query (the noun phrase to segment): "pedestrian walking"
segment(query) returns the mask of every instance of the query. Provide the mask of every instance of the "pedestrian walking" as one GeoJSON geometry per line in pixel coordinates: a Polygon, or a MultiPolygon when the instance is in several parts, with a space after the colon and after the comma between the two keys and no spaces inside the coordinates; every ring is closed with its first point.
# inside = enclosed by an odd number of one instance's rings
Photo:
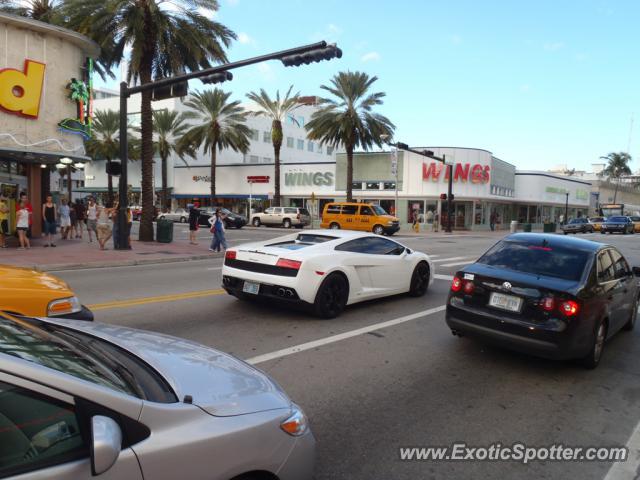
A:
{"type": "Polygon", "coordinates": [[[438,212],[437,211],[434,215],[433,231],[436,232],[440,231],[439,230],[440,222],[440,216],[438,212]]]}
{"type": "Polygon", "coordinates": [[[21,202],[25,201],[24,202],[26,208],[29,212],[29,223],[27,233],[27,237],[31,239],[31,229],[33,221],[33,208],[31,204],[28,199],[27,193],[23,191],[20,193],[18,201],[16,205],[16,215],[20,208],[21,202]]]}
{"type": "Polygon", "coordinates": [[[197,241],[197,233],[199,226],[199,218],[200,216],[199,203],[195,201],[189,211],[189,236],[191,245],[198,245],[197,241]]]}
{"type": "Polygon", "coordinates": [[[6,238],[9,234],[9,214],[10,210],[8,204],[8,200],[1,191],[0,194],[0,248],[7,248],[6,242],[6,238]]]}
{"type": "Polygon", "coordinates": [[[82,240],[83,236],[83,230],[86,219],[85,205],[82,199],[78,199],[74,204],[75,217],[76,223],[75,234],[75,238],[82,240]]]}
{"type": "Polygon", "coordinates": [[[213,235],[211,245],[209,249],[210,251],[214,251],[221,252],[221,247],[227,250],[227,244],[225,236],[225,232],[224,221],[225,215],[218,208],[214,215],[209,218],[209,222],[211,226],[210,230],[213,235]]]}
{"type": "Polygon", "coordinates": [[[105,247],[106,242],[110,239],[112,235],[111,214],[111,209],[104,206],[101,207],[97,207],[96,234],[97,240],[99,244],[101,250],[107,250],[105,247]]]}
{"type": "Polygon", "coordinates": [[[412,228],[414,232],[418,233],[419,231],[419,210],[416,208],[414,208],[412,214],[412,228]]]}
{"type": "Polygon", "coordinates": [[[132,248],[131,243],[131,232],[133,220],[132,212],[130,207],[127,207],[126,211],[127,217],[127,248],[130,249],[132,248]]]}
{"type": "Polygon", "coordinates": [[[44,228],[45,240],[49,243],[45,243],[44,247],[56,247],[55,243],[53,243],[53,239],[56,232],[56,226],[57,210],[56,206],[53,202],[53,197],[50,195],[48,195],[45,202],[42,206],[42,217],[44,221],[44,228]]]}
{"type": "Polygon", "coordinates": [[[113,245],[114,249],[120,249],[120,228],[118,217],[119,203],[117,200],[110,212],[110,216],[112,224],[112,231],[113,245]]]}
{"type": "Polygon", "coordinates": [[[76,238],[77,238],[77,223],[76,216],[75,205],[74,201],[69,203],[70,213],[70,221],[71,223],[69,231],[69,239],[76,238]]]}
{"type": "Polygon", "coordinates": [[[87,230],[89,238],[89,243],[93,242],[92,235],[92,231],[95,235],[97,241],[98,237],[97,230],[98,207],[93,197],[90,197],[87,208],[87,230]]]}
{"type": "Polygon", "coordinates": [[[71,232],[70,234],[71,226],[71,210],[68,204],[66,199],[63,198],[61,201],[61,205],[59,210],[60,222],[60,227],[61,239],[64,240],[71,239],[71,232]]]}
{"type": "Polygon", "coordinates": [[[28,201],[22,200],[17,207],[17,220],[16,229],[18,233],[20,248],[19,246],[19,250],[30,249],[30,242],[27,233],[29,229],[32,213],[28,207],[28,201]]]}
{"type": "Polygon", "coordinates": [[[497,212],[493,211],[490,216],[490,230],[493,231],[495,230],[496,218],[496,213],[497,212]]]}

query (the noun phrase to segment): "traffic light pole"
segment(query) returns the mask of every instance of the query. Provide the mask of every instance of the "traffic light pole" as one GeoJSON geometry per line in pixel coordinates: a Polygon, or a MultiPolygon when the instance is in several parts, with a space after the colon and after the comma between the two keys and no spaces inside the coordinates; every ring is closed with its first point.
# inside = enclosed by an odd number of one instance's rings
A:
{"type": "MultiPolygon", "coordinates": [[[[313,51],[328,48],[327,42],[323,41],[272,53],[243,60],[220,65],[202,70],[196,71],[135,86],[129,88],[126,82],[120,82],[120,124],[119,128],[121,173],[119,182],[118,243],[117,249],[123,250],[128,249],[127,216],[128,200],[127,195],[128,183],[128,171],[127,100],[130,96],[134,94],[180,83],[193,79],[207,76],[271,60],[281,60],[285,57],[305,54],[313,51]]],[[[338,58],[343,54],[334,44],[333,48],[339,52],[338,58]]]]}

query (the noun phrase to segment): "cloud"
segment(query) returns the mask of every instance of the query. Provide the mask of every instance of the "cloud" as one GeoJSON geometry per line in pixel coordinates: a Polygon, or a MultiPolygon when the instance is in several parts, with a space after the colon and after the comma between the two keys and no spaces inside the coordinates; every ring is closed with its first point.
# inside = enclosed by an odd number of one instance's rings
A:
{"type": "Polygon", "coordinates": [[[311,37],[312,41],[316,41],[325,40],[330,43],[337,42],[338,38],[342,35],[343,29],[335,24],[329,23],[323,30],[315,32],[311,37]]]}
{"type": "Polygon", "coordinates": [[[450,40],[453,45],[459,45],[463,43],[463,39],[460,35],[456,34],[455,34],[450,37],[450,40]]]}
{"type": "Polygon", "coordinates": [[[367,53],[361,57],[361,62],[379,61],[381,58],[380,54],[374,51],[372,52],[367,53]]]}
{"type": "Polygon", "coordinates": [[[260,75],[263,81],[273,82],[276,78],[275,72],[273,70],[270,64],[266,63],[260,63],[255,66],[260,75]]]}
{"type": "Polygon", "coordinates": [[[247,45],[255,45],[255,40],[246,33],[241,31],[238,35],[238,39],[239,43],[247,45]]]}
{"type": "Polygon", "coordinates": [[[564,43],[560,42],[551,42],[553,43],[548,43],[544,44],[544,49],[548,51],[557,51],[565,47],[564,43]]]}

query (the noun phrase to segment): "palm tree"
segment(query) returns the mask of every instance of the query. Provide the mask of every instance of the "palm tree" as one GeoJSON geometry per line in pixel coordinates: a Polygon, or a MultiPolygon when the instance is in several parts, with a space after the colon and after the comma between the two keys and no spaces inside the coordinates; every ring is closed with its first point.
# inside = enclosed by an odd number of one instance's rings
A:
{"type": "MultiPolygon", "coordinates": [[[[106,160],[110,167],[112,160],[119,158],[120,150],[119,132],[120,120],[119,112],[111,110],[96,110],[94,116],[92,132],[93,134],[92,138],[85,142],[85,147],[87,154],[95,160],[106,160]]],[[[128,157],[133,160],[139,159],[140,155],[140,141],[129,136],[128,143],[128,157]]],[[[112,174],[108,174],[108,200],[112,204],[114,197],[112,174]]]]}
{"type": "Polygon", "coordinates": [[[34,19],[48,23],[60,25],[63,21],[63,17],[61,13],[60,3],[53,0],[31,0],[26,2],[22,2],[18,0],[0,0],[0,11],[34,19]]]}
{"type": "Polygon", "coordinates": [[[176,139],[184,134],[189,126],[185,123],[186,117],[184,113],[180,113],[164,109],[153,112],[153,127],[156,137],[155,144],[155,148],[161,158],[162,182],[162,202],[161,204],[163,209],[168,207],[167,167],[168,158],[172,152],[178,154],[182,159],[182,152],[178,149],[176,139]]]}
{"type": "Polygon", "coordinates": [[[292,96],[291,93],[293,86],[290,86],[285,96],[281,99],[279,92],[277,90],[275,99],[271,98],[263,88],[259,93],[251,92],[246,96],[257,104],[260,110],[253,113],[253,115],[270,117],[272,120],[271,137],[274,150],[274,182],[275,186],[274,201],[273,205],[280,206],[281,199],[280,186],[280,152],[283,140],[283,135],[282,122],[291,112],[301,106],[299,92],[292,96]]]}
{"type": "Polygon", "coordinates": [[[631,162],[632,158],[627,152],[612,152],[607,155],[599,157],[603,160],[607,160],[607,166],[602,172],[610,178],[613,178],[617,180],[615,189],[613,203],[616,203],[618,189],[620,182],[622,176],[631,174],[632,172],[628,164],[631,162]]]}
{"type": "Polygon", "coordinates": [[[367,150],[374,145],[381,147],[385,136],[392,137],[395,127],[388,118],[373,112],[372,108],[383,103],[384,92],[369,93],[370,86],[378,79],[363,72],[352,72],[348,71],[339,73],[331,79],[331,86],[322,85],[320,88],[334,95],[335,99],[321,98],[319,102],[321,108],[313,114],[306,127],[309,139],[318,140],[323,144],[329,144],[335,148],[340,145],[344,146],[347,156],[347,201],[352,201],[353,167],[353,156],[355,148],[361,148],[367,150]]]}
{"type": "MultiPolygon", "coordinates": [[[[210,67],[213,62],[226,62],[227,58],[224,50],[236,36],[231,30],[200,13],[203,9],[213,11],[218,9],[218,0],[176,0],[169,2],[162,0],[64,0],[64,12],[69,20],[69,27],[88,36],[98,43],[102,49],[102,64],[109,68],[127,60],[127,81],[145,84],[155,79],[165,78],[177,74],[210,67]],[[128,48],[130,53],[125,60],[125,52],[128,48]]],[[[142,215],[139,237],[141,241],[152,241],[154,236],[153,223],[153,117],[151,105],[152,91],[141,92],[142,193],[142,215]]]]}
{"type": "Polygon", "coordinates": [[[194,111],[186,113],[188,117],[197,120],[199,124],[190,128],[181,138],[178,145],[179,150],[195,157],[195,151],[201,147],[205,148],[203,153],[211,155],[211,196],[213,201],[216,195],[216,165],[217,151],[225,148],[229,148],[237,152],[247,153],[249,147],[251,131],[246,124],[248,113],[240,105],[239,101],[228,102],[231,93],[216,89],[197,92],[184,104],[194,111]]]}

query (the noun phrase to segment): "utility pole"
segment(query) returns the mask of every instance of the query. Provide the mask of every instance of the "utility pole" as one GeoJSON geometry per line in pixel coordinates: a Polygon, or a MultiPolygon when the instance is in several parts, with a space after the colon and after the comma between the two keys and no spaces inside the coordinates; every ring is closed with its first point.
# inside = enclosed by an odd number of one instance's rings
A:
{"type": "Polygon", "coordinates": [[[447,205],[447,225],[446,232],[451,234],[452,230],[452,212],[453,202],[452,204],[453,196],[452,191],[454,170],[453,169],[453,164],[447,165],[445,161],[445,156],[443,153],[442,158],[443,164],[447,166],[448,170],[448,182],[447,205]]]}

